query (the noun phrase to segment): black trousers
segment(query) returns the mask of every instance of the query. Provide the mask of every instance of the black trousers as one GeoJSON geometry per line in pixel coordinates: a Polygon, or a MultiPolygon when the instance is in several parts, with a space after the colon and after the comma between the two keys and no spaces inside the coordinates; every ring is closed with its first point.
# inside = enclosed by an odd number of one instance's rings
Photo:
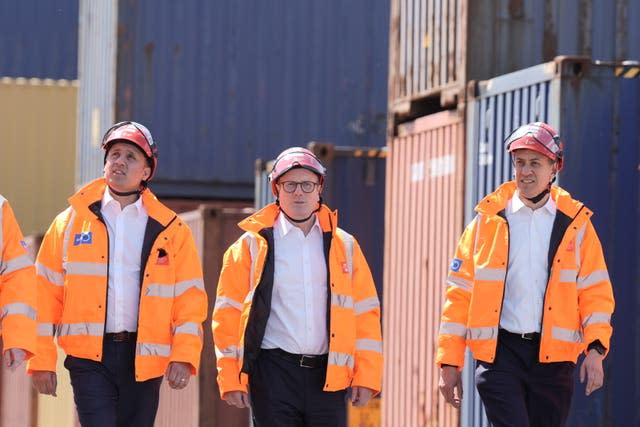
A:
{"type": "Polygon", "coordinates": [[[326,365],[313,368],[301,367],[299,363],[284,359],[272,352],[261,350],[253,371],[249,378],[249,386],[254,427],[344,427],[346,423],[346,390],[334,392],[324,392],[323,388],[326,374],[326,365]]]}
{"type": "Polygon", "coordinates": [[[82,427],[153,427],[158,406],[160,385],[163,377],[156,378],[142,382],[135,382],[134,358],[135,354],[135,339],[124,342],[116,342],[105,339],[103,346],[103,358],[101,362],[71,356],[67,356],[64,363],[69,372],[80,423],[82,427]]]}
{"type": "Polygon", "coordinates": [[[487,417],[493,427],[508,427],[556,427],[564,426],[567,420],[572,398],[575,364],[571,362],[539,363],[539,338],[528,340],[500,329],[495,363],[477,362],[476,371],[476,385],[486,411],[487,417]]]}

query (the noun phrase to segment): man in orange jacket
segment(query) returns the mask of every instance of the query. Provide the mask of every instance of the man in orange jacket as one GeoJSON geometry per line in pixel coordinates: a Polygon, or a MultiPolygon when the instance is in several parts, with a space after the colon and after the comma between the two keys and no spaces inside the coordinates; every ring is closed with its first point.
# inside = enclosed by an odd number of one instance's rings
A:
{"type": "Polygon", "coordinates": [[[28,253],[26,244],[9,202],[0,195],[0,331],[3,343],[3,363],[14,371],[25,360],[31,358],[35,352],[36,348],[36,287],[35,272],[32,259],[28,253]]]}
{"type": "Polygon", "coordinates": [[[383,364],[379,301],[368,265],[356,240],[337,226],[337,214],[322,204],[320,195],[323,189],[325,168],[309,150],[295,146],[278,155],[269,178],[276,201],[241,222],[239,226],[246,232],[226,251],[219,280],[212,324],[217,360],[220,394],[228,404],[241,408],[251,405],[254,423],[257,427],[276,426],[344,426],[346,421],[345,389],[351,386],[351,400],[354,406],[363,406],[380,390],[383,364]]]}
{"type": "Polygon", "coordinates": [[[586,381],[587,396],[603,385],[603,360],[609,349],[612,328],[610,322],[614,307],[613,293],[600,242],[590,219],[592,212],[561,188],[551,186],[564,161],[563,146],[556,131],[546,123],[536,122],[517,128],[505,141],[515,172],[515,181],[507,182],[483,199],[476,207],[476,216],[462,235],[449,271],[446,299],[441,320],[437,358],[440,368],[440,390],[448,402],[459,408],[462,395],[461,370],[463,366],[465,347],[469,346],[477,362],[476,383],[489,420],[495,426],[524,425],[546,427],[563,426],[568,416],[573,390],[573,374],[578,355],[583,351],[586,355],[580,369],[580,381],[586,381]]]}
{"type": "Polygon", "coordinates": [[[69,199],[70,207],[58,215],[45,235],[37,260],[38,290],[38,354],[29,362],[34,384],[40,393],[56,395],[56,348],[53,337],[67,354],[64,364],[69,371],[80,422],[88,426],[153,426],[158,404],[160,387],[163,374],[172,388],[183,389],[198,369],[202,344],[202,325],[207,313],[207,298],[204,288],[201,265],[191,232],[175,213],[159,202],[147,187],[157,168],[157,148],[147,128],[136,122],[122,122],[110,127],[101,142],[105,153],[104,177],[91,182],[69,199]]]}

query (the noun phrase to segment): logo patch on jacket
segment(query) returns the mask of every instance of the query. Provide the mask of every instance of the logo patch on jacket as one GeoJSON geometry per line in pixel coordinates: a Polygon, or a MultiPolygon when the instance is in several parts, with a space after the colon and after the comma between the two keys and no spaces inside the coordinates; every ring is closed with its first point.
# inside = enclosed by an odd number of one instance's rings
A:
{"type": "Polygon", "coordinates": [[[459,272],[460,269],[462,265],[462,260],[455,258],[451,261],[450,268],[450,270],[453,272],[459,272]]]}
{"type": "Polygon", "coordinates": [[[74,235],[74,241],[73,245],[76,246],[83,244],[91,244],[92,242],[92,232],[88,231],[89,232],[83,232],[74,235]]]}
{"type": "Polygon", "coordinates": [[[340,265],[342,265],[342,269],[343,273],[348,274],[349,272],[349,268],[347,263],[345,262],[344,262],[340,265]]]}
{"type": "Polygon", "coordinates": [[[156,264],[157,265],[169,265],[169,258],[167,253],[164,249],[160,248],[159,250],[158,248],[158,258],[156,264]]]}
{"type": "Polygon", "coordinates": [[[24,240],[20,240],[20,243],[23,248],[28,251],[29,250],[29,246],[27,242],[24,240]]]}
{"type": "Polygon", "coordinates": [[[566,248],[566,251],[575,251],[575,241],[573,238],[568,244],[566,248]]]}

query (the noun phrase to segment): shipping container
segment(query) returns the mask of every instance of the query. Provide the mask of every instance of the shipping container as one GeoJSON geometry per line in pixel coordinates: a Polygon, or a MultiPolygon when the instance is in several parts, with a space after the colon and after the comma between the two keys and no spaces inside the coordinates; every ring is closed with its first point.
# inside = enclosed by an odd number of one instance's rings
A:
{"type": "Polygon", "coordinates": [[[18,1],[0,1],[0,53],[0,77],[55,79],[77,80],[78,46],[78,0],[22,0],[18,1]]]}
{"type": "Polygon", "coordinates": [[[148,125],[159,146],[159,169],[151,187],[159,196],[250,200],[253,196],[253,161],[257,158],[268,158],[281,147],[312,140],[329,140],[343,146],[384,146],[387,108],[388,28],[389,0],[372,2],[365,0],[309,2],[293,2],[282,0],[263,2],[244,0],[230,2],[150,0],[119,0],[114,24],[113,0],[108,3],[81,0],[80,73],[87,92],[81,93],[80,153],[87,151],[79,184],[101,173],[101,158],[93,151],[96,143],[112,121],[135,120],[148,125]],[[111,44],[115,35],[117,41],[114,61],[111,44]],[[112,83],[112,69],[116,69],[115,88],[112,83]],[[109,9],[103,17],[99,11],[109,9]]]}
{"type": "Polygon", "coordinates": [[[436,113],[399,126],[398,136],[390,141],[387,170],[385,210],[384,293],[384,313],[383,320],[385,365],[383,381],[384,387],[382,402],[382,425],[386,427],[408,426],[425,427],[437,425],[443,427],[458,425],[458,411],[445,403],[438,390],[439,373],[435,363],[435,353],[449,257],[452,253],[463,225],[464,178],[464,110],[460,109],[436,113]]]}
{"type": "Polygon", "coordinates": [[[440,104],[453,105],[468,81],[486,79],[535,65],[561,55],[585,55],[604,60],[615,61],[640,58],[640,25],[640,2],[631,0],[595,1],[535,0],[391,0],[389,92],[389,110],[393,119],[391,123],[424,114],[440,104]]]}
{"type": "Polygon", "coordinates": [[[67,198],[74,192],[74,174],[76,141],[77,81],[3,78],[0,81],[0,129],[2,129],[2,140],[0,144],[0,193],[8,199],[12,206],[24,235],[43,233],[48,228],[54,217],[68,205],[67,198]]]}
{"type": "MultiPolygon", "coordinates": [[[[584,385],[577,381],[568,426],[601,426],[640,425],[640,409],[636,404],[640,399],[640,331],[637,327],[640,321],[640,293],[637,286],[640,281],[640,200],[640,69],[638,62],[617,62],[593,60],[587,57],[559,57],[553,61],[491,79],[470,84],[467,124],[467,186],[465,198],[466,221],[471,220],[473,206],[487,193],[512,176],[510,160],[504,150],[503,139],[517,126],[533,121],[546,121],[558,130],[565,145],[565,167],[559,175],[559,184],[594,212],[593,222],[602,243],[616,299],[616,309],[612,321],[614,331],[609,355],[605,360],[605,386],[588,397],[584,397],[584,385]]],[[[465,369],[465,393],[462,421],[465,426],[486,425],[477,393],[473,393],[473,374],[468,362],[465,369]]]]}
{"type": "Polygon", "coordinates": [[[180,214],[181,219],[191,228],[197,248],[203,264],[205,288],[208,295],[208,303],[209,307],[207,319],[204,323],[204,344],[198,376],[192,378],[186,389],[178,391],[170,389],[165,382],[162,386],[158,412],[155,423],[156,427],[172,426],[191,427],[249,427],[249,412],[227,405],[220,397],[216,380],[217,372],[211,332],[211,315],[215,302],[217,283],[222,264],[223,253],[243,232],[236,224],[252,213],[254,209],[247,207],[245,208],[201,205],[198,209],[180,214]]]}
{"type": "MultiPolygon", "coordinates": [[[[323,202],[333,210],[338,210],[338,225],[356,238],[367,260],[375,282],[379,298],[382,300],[383,290],[382,284],[383,254],[386,153],[386,147],[345,147],[329,143],[311,142],[307,146],[321,161],[327,168],[324,189],[322,194],[323,202]]],[[[265,161],[258,159],[255,163],[255,206],[259,209],[274,201],[268,177],[273,165],[273,160],[265,161]]]]}

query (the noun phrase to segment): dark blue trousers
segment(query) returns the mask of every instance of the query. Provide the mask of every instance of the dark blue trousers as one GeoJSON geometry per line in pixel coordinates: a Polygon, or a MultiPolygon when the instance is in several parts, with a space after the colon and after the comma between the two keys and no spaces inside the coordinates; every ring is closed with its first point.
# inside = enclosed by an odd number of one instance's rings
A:
{"type": "Polygon", "coordinates": [[[346,423],[346,390],[334,392],[324,392],[323,388],[326,374],[326,365],[314,368],[308,368],[302,367],[298,364],[263,350],[261,351],[249,380],[249,387],[254,427],[344,427],[346,423]]]}
{"type": "Polygon", "coordinates": [[[103,345],[103,358],[101,362],[71,356],[67,356],[64,363],[69,372],[80,423],[83,427],[153,427],[158,406],[160,386],[162,381],[161,377],[142,382],[136,382],[134,364],[136,340],[121,342],[116,342],[105,339],[103,345]]]}
{"type": "Polygon", "coordinates": [[[477,362],[476,371],[476,385],[486,411],[487,417],[493,427],[557,427],[564,426],[568,417],[573,390],[573,380],[575,364],[571,362],[539,363],[539,338],[531,340],[524,339],[517,335],[500,330],[498,340],[496,357],[494,363],[477,362]]]}

